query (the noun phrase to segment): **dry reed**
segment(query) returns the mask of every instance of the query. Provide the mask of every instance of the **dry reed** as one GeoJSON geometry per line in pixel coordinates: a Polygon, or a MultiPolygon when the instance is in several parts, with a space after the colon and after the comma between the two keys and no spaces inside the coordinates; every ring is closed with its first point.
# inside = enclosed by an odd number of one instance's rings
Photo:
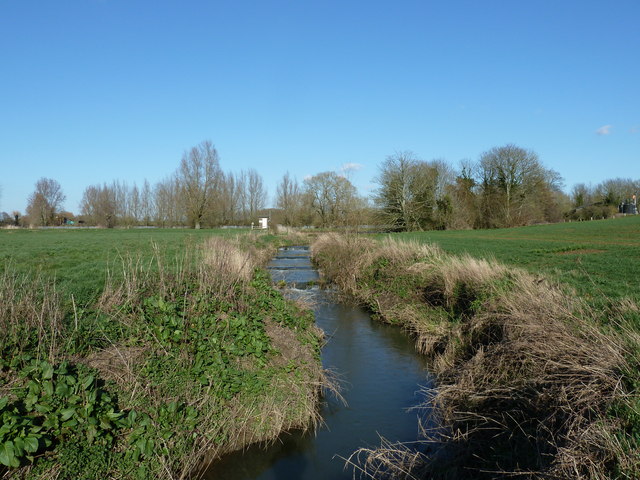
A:
{"type": "MultiPolygon", "coordinates": [[[[320,237],[311,249],[325,277],[387,321],[400,324],[415,336],[418,350],[429,357],[440,384],[429,402],[445,427],[425,432],[429,445],[440,444],[440,451],[427,455],[386,443],[379,449],[358,452],[352,459],[370,478],[576,478],[595,479],[608,478],[617,471],[638,471],[638,450],[630,442],[620,441],[619,422],[608,413],[619,402],[632,406],[633,393],[625,389],[625,373],[634,371],[629,364],[630,351],[638,351],[638,335],[605,334],[596,325],[595,316],[585,304],[541,278],[490,261],[448,256],[435,247],[387,241],[378,243],[358,238],[328,235],[320,237]],[[390,285],[395,282],[402,284],[394,290],[390,285]]],[[[630,311],[638,306],[622,302],[619,310],[630,311]]]]}

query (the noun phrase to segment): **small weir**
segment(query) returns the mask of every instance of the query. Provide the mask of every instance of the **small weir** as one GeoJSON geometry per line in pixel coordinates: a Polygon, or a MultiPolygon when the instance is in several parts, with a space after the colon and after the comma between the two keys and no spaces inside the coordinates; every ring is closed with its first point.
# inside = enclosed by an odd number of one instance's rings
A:
{"type": "Polygon", "coordinates": [[[392,442],[414,442],[418,437],[418,417],[427,413],[416,408],[425,400],[420,390],[431,386],[424,360],[416,354],[412,341],[398,328],[372,321],[369,315],[360,308],[339,303],[332,292],[321,290],[315,285],[319,277],[310,262],[308,247],[283,247],[269,265],[274,283],[286,282],[288,287],[284,294],[290,297],[308,297],[314,306],[316,323],[326,334],[327,342],[322,351],[323,367],[336,373],[342,385],[342,393],[347,405],[329,395],[321,407],[324,424],[315,431],[305,432],[286,432],[270,446],[255,445],[243,451],[228,455],[210,467],[205,477],[209,480],[279,479],[332,480],[353,479],[353,468],[345,465],[345,460],[360,448],[379,446],[381,436],[392,442]]]}

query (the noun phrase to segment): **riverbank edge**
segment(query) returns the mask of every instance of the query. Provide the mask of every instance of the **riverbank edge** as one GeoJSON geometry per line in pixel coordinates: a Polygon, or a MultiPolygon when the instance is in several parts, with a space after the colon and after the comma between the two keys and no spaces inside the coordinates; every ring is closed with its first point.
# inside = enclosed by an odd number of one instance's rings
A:
{"type": "Polygon", "coordinates": [[[204,463],[227,452],[243,448],[255,442],[274,440],[285,430],[315,428],[319,421],[318,406],[322,389],[328,384],[320,362],[321,331],[315,327],[312,312],[286,299],[272,285],[264,266],[277,246],[234,245],[225,240],[213,238],[196,249],[197,263],[184,258],[171,268],[160,263],[153,268],[133,257],[121,260],[125,278],[110,278],[94,309],[89,312],[74,312],[71,325],[64,319],[63,302],[50,280],[21,278],[8,271],[2,279],[3,298],[11,297],[12,310],[2,315],[3,351],[16,350],[0,359],[0,413],[6,420],[0,447],[3,460],[16,463],[9,468],[0,467],[1,478],[78,478],[84,475],[116,476],[120,478],[197,478],[204,463]],[[193,372],[199,361],[191,347],[201,340],[202,325],[225,324],[222,333],[230,374],[256,383],[236,390],[221,391],[222,386],[234,388],[234,378],[218,379],[214,369],[198,369],[204,376],[194,379],[193,372]],[[85,327],[94,336],[96,324],[103,338],[94,345],[94,339],[79,337],[85,327]],[[69,340],[88,344],[72,352],[67,349],[69,340]],[[90,412],[105,407],[98,417],[90,412]],[[98,458],[107,452],[109,459],[98,458]],[[74,404],[65,403],[72,396],[74,404]]]}
{"type": "Polygon", "coordinates": [[[315,323],[315,318],[310,306],[303,301],[288,299],[283,295],[284,285],[273,285],[266,267],[280,249],[299,245],[309,248],[307,235],[288,234],[274,236],[261,246],[243,241],[243,247],[249,251],[257,263],[262,276],[269,279],[270,290],[276,293],[280,298],[293,307],[301,321],[299,325],[289,325],[289,333],[272,318],[265,318],[265,325],[268,335],[282,356],[278,363],[287,364],[288,378],[294,382],[286,382],[275,386],[276,390],[270,393],[280,398],[281,404],[272,406],[259,415],[264,418],[273,418],[274,413],[280,423],[278,427],[262,433],[259,428],[249,435],[238,435],[237,441],[222,445],[206,453],[205,460],[197,467],[198,476],[207,471],[215,461],[226,455],[242,451],[255,444],[266,445],[277,441],[280,436],[292,431],[305,432],[315,429],[321,425],[320,405],[323,395],[328,392],[339,393],[339,386],[330,373],[324,370],[321,359],[321,348],[325,340],[325,334],[315,323]],[[292,404],[291,400],[296,398],[301,401],[292,404]],[[282,421],[286,416],[291,416],[290,420],[282,421]],[[289,415],[295,411],[300,414],[289,415]],[[303,375],[295,374],[296,370],[303,375]]]}
{"type": "MultiPolygon", "coordinates": [[[[415,337],[417,350],[428,357],[439,384],[430,401],[445,428],[424,432],[424,449],[431,453],[415,455],[401,446],[388,445],[359,453],[360,468],[381,478],[512,478],[637,478],[640,468],[637,434],[638,338],[637,332],[609,330],[605,335],[595,322],[596,315],[585,305],[545,279],[494,262],[447,255],[434,246],[390,241],[378,242],[360,237],[329,234],[319,237],[312,245],[312,257],[326,281],[337,285],[342,293],[370,310],[379,320],[399,325],[415,337]]],[[[638,308],[630,304],[620,308],[638,308]]]]}

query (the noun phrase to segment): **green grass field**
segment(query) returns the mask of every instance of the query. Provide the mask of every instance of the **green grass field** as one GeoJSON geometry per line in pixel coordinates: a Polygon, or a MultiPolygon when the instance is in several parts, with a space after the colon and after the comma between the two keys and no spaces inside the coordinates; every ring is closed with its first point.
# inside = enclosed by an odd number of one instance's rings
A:
{"type": "Polygon", "coordinates": [[[108,267],[116,272],[123,259],[133,254],[145,260],[151,260],[154,254],[154,245],[159,246],[158,251],[162,252],[165,261],[174,261],[188,247],[200,244],[208,237],[215,236],[234,237],[239,234],[246,234],[248,230],[228,229],[214,229],[200,230],[178,229],[60,229],[22,230],[0,230],[0,272],[9,267],[21,273],[33,274],[40,271],[46,276],[55,278],[57,287],[66,298],[72,293],[79,304],[90,304],[103,289],[108,267]]]}
{"type": "MultiPolygon", "coordinates": [[[[394,238],[436,243],[447,252],[458,254],[467,253],[475,257],[490,258],[534,272],[549,275],[560,282],[571,286],[586,299],[599,304],[608,300],[629,297],[640,302],[640,216],[588,222],[578,222],[494,230],[452,231],[435,231],[392,234],[394,238]]],[[[21,272],[41,272],[56,279],[56,283],[63,293],[73,293],[77,302],[89,304],[102,289],[108,268],[117,268],[122,257],[133,254],[149,260],[153,255],[153,245],[157,244],[168,260],[176,259],[188,246],[200,243],[207,237],[214,235],[233,236],[247,232],[238,230],[128,229],[104,230],[0,230],[0,272],[8,266],[21,272]]]]}
{"type": "Polygon", "coordinates": [[[495,230],[435,231],[392,234],[392,238],[436,243],[445,251],[456,254],[466,253],[475,257],[494,258],[503,263],[520,267],[532,272],[548,275],[560,282],[572,286],[579,294],[592,303],[601,305],[609,301],[629,297],[640,302],[640,216],[615,219],[543,225],[495,230]]]}

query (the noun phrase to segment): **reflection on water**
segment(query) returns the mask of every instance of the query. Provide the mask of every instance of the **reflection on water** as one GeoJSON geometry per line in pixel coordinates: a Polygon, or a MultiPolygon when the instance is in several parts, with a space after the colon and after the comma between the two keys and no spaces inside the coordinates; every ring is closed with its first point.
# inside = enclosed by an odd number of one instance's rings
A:
{"type": "MultiPolygon", "coordinates": [[[[345,465],[345,460],[360,447],[371,447],[380,444],[380,435],[391,441],[415,441],[418,435],[418,415],[426,413],[411,408],[421,404],[420,388],[430,384],[423,360],[415,354],[413,344],[399,328],[373,322],[363,309],[337,303],[331,293],[317,288],[309,289],[290,288],[286,295],[309,297],[315,304],[316,323],[328,335],[328,341],[322,351],[323,366],[337,373],[343,385],[343,393],[347,406],[329,396],[320,408],[325,424],[314,432],[286,432],[271,446],[255,445],[244,451],[229,455],[211,467],[204,478],[233,480],[248,479],[353,479],[353,470],[345,465]]],[[[311,267],[307,249],[303,247],[288,247],[269,264],[274,281],[284,280],[288,283],[303,284],[317,280],[317,274],[311,267]]]]}

